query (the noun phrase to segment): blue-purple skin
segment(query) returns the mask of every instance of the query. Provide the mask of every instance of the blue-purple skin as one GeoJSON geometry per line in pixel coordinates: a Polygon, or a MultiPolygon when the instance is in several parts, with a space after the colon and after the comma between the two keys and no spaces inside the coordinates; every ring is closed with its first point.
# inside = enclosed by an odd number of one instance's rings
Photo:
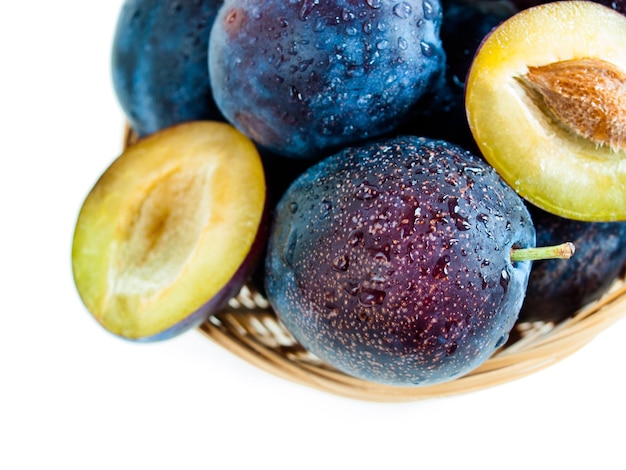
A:
{"type": "Polygon", "coordinates": [[[266,290],[269,301],[284,325],[306,349],[348,375],[375,382],[401,386],[420,386],[444,382],[468,373],[486,360],[507,339],[521,308],[531,263],[510,261],[511,248],[535,247],[535,230],[529,214],[520,197],[482,160],[450,143],[414,137],[400,137],[349,148],[312,166],[291,185],[276,208],[270,232],[266,262],[266,290]]]}
{"type": "Polygon", "coordinates": [[[179,123],[197,120],[224,120],[214,102],[211,91],[207,67],[210,29],[223,0],[126,0],[119,14],[112,47],[111,67],[114,90],[121,106],[132,128],[142,137],[179,123]]]}
{"type": "Polygon", "coordinates": [[[445,140],[460,145],[466,149],[479,152],[468,124],[465,106],[465,80],[476,51],[481,43],[491,30],[515,12],[514,8],[506,9],[498,2],[493,2],[498,5],[491,11],[483,2],[478,4],[462,0],[444,0],[442,4],[443,8],[443,16],[440,36],[446,57],[445,74],[439,85],[428,94],[427,99],[423,99],[414,108],[410,116],[396,132],[400,135],[404,134],[425,136],[445,140]]]}
{"type": "Polygon", "coordinates": [[[572,258],[565,260],[542,260],[534,262],[530,276],[526,296],[520,315],[520,321],[533,321],[560,322],[573,315],[581,308],[602,296],[626,267],[626,222],[587,222],[568,219],[546,212],[534,206],[528,206],[536,229],[538,246],[549,246],[568,241],[572,242],[576,248],[576,253],[572,258]]]}
{"type": "Polygon", "coordinates": [[[439,37],[441,8],[439,0],[338,0],[334,2],[269,0],[227,0],[218,14],[210,37],[209,70],[215,100],[226,119],[266,149],[288,157],[318,159],[346,145],[386,133],[395,128],[443,72],[445,57],[439,37]]]}

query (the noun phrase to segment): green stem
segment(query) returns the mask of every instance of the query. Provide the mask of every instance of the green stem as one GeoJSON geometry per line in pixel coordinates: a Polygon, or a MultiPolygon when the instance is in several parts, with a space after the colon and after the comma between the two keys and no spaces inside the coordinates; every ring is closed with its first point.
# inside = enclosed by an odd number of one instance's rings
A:
{"type": "Polygon", "coordinates": [[[575,247],[573,243],[569,242],[566,242],[559,245],[543,247],[527,248],[513,248],[511,251],[511,262],[526,261],[532,261],[548,259],[568,259],[574,255],[575,247]]]}

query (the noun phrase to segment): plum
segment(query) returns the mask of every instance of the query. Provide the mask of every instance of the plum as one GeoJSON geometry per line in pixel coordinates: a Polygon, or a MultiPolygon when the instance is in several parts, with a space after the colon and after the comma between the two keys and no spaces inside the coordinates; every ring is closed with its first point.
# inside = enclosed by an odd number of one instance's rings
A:
{"type": "MultiPolygon", "coordinates": [[[[491,30],[512,14],[510,9],[487,8],[481,3],[458,0],[447,0],[443,2],[443,17],[440,32],[440,36],[446,57],[445,74],[413,108],[409,116],[396,132],[398,135],[405,134],[417,135],[446,140],[459,145],[469,150],[475,150],[475,144],[467,122],[464,99],[465,95],[465,79],[476,51],[483,40],[491,30]]],[[[488,4],[494,4],[489,0],[488,4]]]]}
{"type": "Polygon", "coordinates": [[[535,321],[558,322],[564,320],[589,303],[597,299],[606,292],[623,269],[626,262],[626,222],[585,222],[568,219],[546,212],[534,206],[528,206],[535,225],[538,245],[549,245],[565,239],[570,240],[576,245],[577,254],[569,261],[536,261],[531,271],[526,296],[520,315],[520,321],[535,321]]]}
{"type": "Polygon", "coordinates": [[[224,120],[214,102],[210,87],[207,67],[209,34],[219,7],[224,0],[126,0],[119,14],[112,47],[112,79],[117,98],[132,127],[141,137],[166,127],[193,120],[224,120]]]}
{"type": "Polygon", "coordinates": [[[560,1],[541,5],[521,11],[505,21],[492,32],[481,45],[473,61],[466,84],[466,110],[471,131],[484,157],[517,192],[531,203],[553,214],[577,220],[603,222],[626,220],[626,166],[624,162],[626,155],[626,17],[609,8],[590,1],[560,1]]]}
{"type": "Polygon", "coordinates": [[[511,251],[534,248],[536,231],[524,202],[483,160],[449,142],[408,136],[377,140],[347,148],[308,168],[287,190],[276,208],[271,226],[266,261],[266,291],[269,300],[283,324],[306,349],[343,372],[366,380],[403,386],[427,385],[450,380],[474,369],[504,343],[519,314],[531,265],[529,261],[511,261],[511,251]]]}
{"type": "Polygon", "coordinates": [[[150,135],[128,148],[107,169],[86,197],[76,223],[72,249],[72,266],[76,287],[87,309],[105,329],[122,338],[138,341],[155,341],[170,338],[198,325],[222,307],[240,289],[258,262],[267,234],[264,172],[258,151],[250,140],[228,124],[215,122],[191,122],[173,126],[150,135]]]}
{"type": "Polygon", "coordinates": [[[214,98],[223,115],[234,125],[264,148],[288,157],[318,159],[345,145],[389,132],[398,125],[408,112],[442,72],[445,59],[438,33],[441,21],[440,0],[367,1],[339,0],[335,2],[266,0],[227,0],[219,11],[209,40],[209,71],[214,98]]]}

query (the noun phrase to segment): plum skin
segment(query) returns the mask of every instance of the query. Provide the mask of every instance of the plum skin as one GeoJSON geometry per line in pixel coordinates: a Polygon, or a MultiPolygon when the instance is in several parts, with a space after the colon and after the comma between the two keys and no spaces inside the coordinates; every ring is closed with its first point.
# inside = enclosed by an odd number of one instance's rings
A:
{"type": "Polygon", "coordinates": [[[266,259],[266,290],[268,299],[285,326],[306,349],[348,375],[375,382],[404,386],[428,385],[447,381],[469,372],[483,362],[505,341],[518,316],[530,269],[530,262],[510,263],[510,248],[535,246],[534,225],[521,199],[482,160],[449,143],[414,137],[400,137],[346,149],[305,171],[287,190],[274,212],[266,259]]]}
{"type": "Polygon", "coordinates": [[[396,127],[442,71],[445,58],[438,35],[442,15],[439,0],[391,2],[385,1],[370,6],[365,2],[342,0],[334,2],[303,2],[230,0],[220,9],[212,30],[209,45],[209,73],[215,101],[226,119],[266,149],[288,157],[318,159],[350,143],[385,133],[396,127]]]}
{"type": "Polygon", "coordinates": [[[113,40],[111,55],[112,80],[116,96],[133,129],[142,137],[172,125],[195,120],[224,120],[216,106],[211,92],[207,66],[210,29],[223,0],[126,0],[119,13],[113,40]]]}

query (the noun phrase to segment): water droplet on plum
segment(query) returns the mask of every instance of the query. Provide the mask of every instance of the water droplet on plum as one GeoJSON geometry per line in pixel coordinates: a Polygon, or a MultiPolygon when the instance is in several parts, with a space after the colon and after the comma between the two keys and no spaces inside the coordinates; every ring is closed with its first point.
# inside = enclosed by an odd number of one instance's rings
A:
{"type": "Polygon", "coordinates": [[[358,293],[357,297],[360,304],[365,307],[372,307],[383,303],[386,296],[385,292],[377,289],[363,288],[358,293]]]}
{"type": "Polygon", "coordinates": [[[403,2],[396,4],[393,9],[393,13],[400,18],[407,18],[411,15],[412,11],[411,7],[408,3],[404,2],[403,2]]]}
{"type": "Polygon", "coordinates": [[[336,271],[344,272],[348,270],[349,264],[349,257],[346,255],[339,255],[333,260],[332,265],[333,269],[338,270],[336,271]]]}

